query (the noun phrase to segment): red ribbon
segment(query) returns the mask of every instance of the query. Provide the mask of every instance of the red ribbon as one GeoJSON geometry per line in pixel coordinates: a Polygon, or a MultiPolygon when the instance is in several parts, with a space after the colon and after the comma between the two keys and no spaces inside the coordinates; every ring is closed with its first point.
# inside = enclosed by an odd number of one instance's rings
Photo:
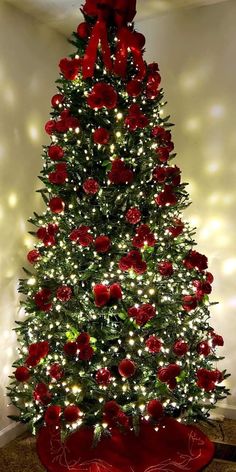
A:
{"type": "Polygon", "coordinates": [[[86,50],[83,62],[83,78],[86,79],[94,76],[95,67],[97,58],[97,53],[100,42],[103,61],[105,66],[110,72],[112,69],[112,65],[111,54],[107,34],[107,27],[105,19],[98,19],[94,27],[86,50]]]}
{"type": "Polygon", "coordinates": [[[137,69],[138,69],[138,73],[135,78],[137,80],[143,80],[146,74],[146,65],[144,61],[142,51],[140,47],[137,43],[137,40],[132,30],[127,27],[122,27],[118,32],[118,39],[117,52],[116,52],[114,68],[113,69],[115,73],[123,78],[126,78],[127,68],[127,64],[129,52],[131,52],[133,56],[134,63],[137,69]]]}

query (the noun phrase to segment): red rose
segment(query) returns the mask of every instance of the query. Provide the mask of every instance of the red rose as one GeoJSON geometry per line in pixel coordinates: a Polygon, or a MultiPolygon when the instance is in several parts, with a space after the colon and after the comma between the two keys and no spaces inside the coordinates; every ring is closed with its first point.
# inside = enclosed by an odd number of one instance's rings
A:
{"type": "Polygon", "coordinates": [[[59,67],[61,72],[67,80],[75,80],[77,77],[78,76],[81,64],[81,60],[76,58],[72,59],[65,58],[60,60],[59,67]]]}
{"type": "Polygon", "coordinates": [[[158,264],[158,270],[161,275],[167,277],[171,277],[169,276],[173,275],[174,271],[172,263],[168,261],[164,261],[158,264]]]}
{"type": "Polygon", "coordinates": [[[138,228],[136,230],[136,235],[133,239],[132,242],[133,246],[139,248],[143,248],[145,244],[146,245],[150,247],[152,247],[154,246],[156,242],[154,234],[151,231],[148,225],[143,224],[138,228]]]}
{"type": "Polygon", "coordinates": [[[213,347],[220,346],[224,346],[224,340],[222,336],[217,334],[213,332],[211,335],[212,337],[212,345],[213,347]]]}
{"type": "Polygon", "coordinates": [[[141,94],[143,86],[142,82],[138,80],[130,80],[132,81],[128,82],[126,89],[129,96],[133,97],[137,97],[141,94]]]}
{"type": "Polygon", "coordinates": [[[45,413],[44,417],[45,421],[48,426],[52,426],[59,425],[60,423],[61,407],[59,406],[53,405],[49,407],[48,407],[45,413]]]}
{"type": "Polygon", "coordinates": [[[116,158],[116,159],[112,161],[112,166],[111,170],[108,174],[108,179],[109,177],[110,182],[116,185],[123,184],[128,184],[132,182],[134,177],[133,172],[132,170],[128,168],[122,160],[118,158],[116,158]]]}
{"type": "Polygon", "coordinates": [[[105,306],[108,302],[110,298],[110,292],[109,287],[106,286],[101,284],[98,284],[94,286],[93,291],[95,298],[95,304],[97,307],[101,307],[105,306]]]}
{"type": "Polygon", "coordinates": [[[183,296],[182,301],[182,305],[184,310],[188,312],[193,310],[196,309],[197,305],[198,305],[198,301],[196,297],[191,295],[185,295],[187,296],[183,296]]]}
{"type": "Polygon", "coordinates": [[[85,346],[81,351],[80,349],[79,355],[79,359],[83,361],[90,361],[94,354],[94,352],[93,348],[89,345],[87,346],[85,346]]]}
{"type": "Polygon", "coordinates": [[[104,235],[100,235],[102,236],[98,236],[95,240],[95,248],[98,253],[105,253],[109,251],[111,245],[111,241],[109,237],[104,235]]]}
{"type": "Polygon", "coordinates": [[[27,257],[28,261],[32,264],[36,263],[41,257],[41,255],[39,251],[37,250],[31,250],[27,255],[27,257]]]}
{"type": "Polygon", "coordinates": [[[180,184],[181,178],[181,172],[179,168],[175,165],[174,167],[167,167],[166,170],[166,178],[170,180],[172,185],[176,187],[177,186],[180,184]]]}
{"type": "Polygon", "coordinates": [[[207,341],[203,341],[199,343],[198,342],[197,349],[198,354],[204,355],[205,357],[209,355],[211,351],[211,349],[207,341]]]}
{"type": "Polygon", "coordinates": [[[141,111],[139,105],[135,104],[131,105],[128,111],[128,114],[125,120],[125,124],[129,129],[131,131],[135,131],[140,128],[141,129],[142,129],[148,126],[149,120],[141,111]]]}
{"type": "Polygon", "coordinates": [[[149,321],[156,316],[156,311],[154,307],[150,304],[144,304],[137,308],[135,307],[128,308],[128,316],[134,318],[136,322],[139,326],[143,326],[149,321]]]}
{"type": "Polygon", "coordinates": [[[163,415],[164,411],[162,403],[158,400],[154,399],[149,402],[147,406],[147,411],[148,415],[152,417],[154,420],[158,421],[163,415]]]}
{"type": "Polygon", "coordinates": [[[90,341],[90,335],[88,333],[84,332],[82,332],[77,338],[76,342],[79,349],[83,349],[89,345],[90,341]]]}
{"type": "Polygon", "coordinates": [[[108,130],[104,128],[100,127],[101,128],[96,129],[93,134],[93,138],[95,143],[97,144],[104,145],[108,144],[110,139],[110,134],[108,130]]]}
{"type": "Polygon", "coordinates": [[[70,341],[65,344],[63,348],[66,355],[73,357],[75,357],[77,353],[78,349],[78,346],[76,342],[70,341]]]}
{"type": "Polygon", "coordinates": [[[175,341],[173,348],[173,353],[180,357],[184,355],[189,351],[189,347],[188,343],[183,340],[179,339],[180,340],[175,341]]]}
{"type": "Polygon", "coordinates": [[[133,376],[135,374],[136,370],[136,366],[135,364],[132,360],[128,359],[124,359],[119,363],[118,370],[120,375],[125,378],[129,378],[133,376]]]}
{"type": "Polygon", "coordinates": [[[61,301],[62,302],[66,302],[70,300],[72,296],[72,289],[68,286],[65,285],[58,288],[56,293],[57,299],[61,301]]]}
{"type": "Polygon", "coordinates": [[[58,226],[53,224],[49,224],[47,227],[43,227],[39,228],[36,234],[39,239],[42,240],[45,246],[51,246],[55,245],[56,241],[55,239],[55,235],[58,231],[58,226]]]}
{"type": "Polygon", "coordinates": [[[23,366],[21,366],[17,368],[15,372],[15,377],[17,381],[22,382],[27,382],[30,378],[30,372],[28,368],[23,366]]]}
{"type": "Polygon", "coordinates": [[[145,344],[148,349],[149,352],[153,354],[156,354],[160,352],[162,347],[162,344],[160,340],[154,335],[152,335],[146,340],[145,344]]]}
{"type": "Polygon", "coordinates": [[[49,207],[52,212],[52,213],[59,214],[63,212],[65,207],[65,204],[61,198],[57,197],[53,197],[49,202],[49,207]]]}
{"type": "Polygon", "coordinates": [[[98,193],[100,187],[98,183],[95,179],[91,178],[88,178],[83,184],[83,190],[84,190],[86,194],[91,195],[96,195],[94,194],[98,193]]]}
{"type": "Polygon", "coordinates": [[[133,264],[133,268],[136,274],[140,275],[144,274],[147,270],[147,263],[145,261],[141,260],[142,261],[137,261],[133,264]]]}
{"type": "Polygon", "coordinates": [[[177,197],[173,191],[173,187],[170,185],[166,185],[165,184],[164,189],[155,199],[156,204],[160,206],[174,206],[177,202],[177,197]]]}
{"type": "MultiPolygon", "coordinates": [[[[177,378],[175,377],[178,377],[181,371],[180,366],[176,364],[170,364],[166,367],[162,368],[159,369],[157,373],[158,379],[162,382],[168,383],[168,385],[170,381],[177,378]]],[[[173,385],[175,384],[171,384],[171,388],[173,385]]]]}
{"type": "Polygon", "coordinates": [[[88,39],[89,36],[91,31],[89,26],[87,22],[83,22],[79,24],[77,28],[77,33],[80,38],[85,40],[88,39]]]}
{"type": "Polygon", "coordinates": [[[47,356],[49,352],[49,343],[46,341],[41,341],[43,342],[34,343],[30,345],[29,345],[28,349],[29,355],[27,359],[26,360],[27,365],[30,366],[35,366],[39,363],[41,359],[47,356]]]}
{"type": "Polygon", "coordinates": [[[52,161],[58,161],[64,157],[64,152],[61,146],[51,145],[48,149],[48,155],[52,161]]]}
{"type": "Polygon", "coordinates": [[[209,392],[215,389],[215,385],[216,379],[214,373],[214,371],[210,371],[204,368],[202,368],[197,371],[197,386],[202,389],[203,389],[207,392],[209,392]]]}
{"type": "Polygon", "coordinates": [[[37,384],[34,390],[33,395],[34,400],[39,402],[44,405],[48,405],[51,401],[52,397],[52,394],[48,391],[48,387],[45,383],[41,382],[42,383],[37,384]]]}
{"type": "Polygon", "coordinates": [[[90,246],[93,242],[93,236],[89,233],[90,227],[88,227],[83,225],[78,228],[74,229],[71,233],[69,237],[71,241],[75,242],[75,243],[84,247],[86,247],[90,246]]]}
{"type": "Polygon", "coordinates": [[[116,107],[118,98],[117,92],[115,90],[112,86],[104,82],[99,82],[94,85],[92,90],[87,99],[88,106],[94,109],[100,109],[104,107],[108,109],[113,109],[116,107]]]}
{"type": "Polygon", "coordinates": [[[114,300],[118,300],[122,299],[122,290],[120,284],[116,283],[115,283],[110,286],[110,299],[114,300]]]}
{"type": "Polygon", "coordinates": [[[123,271],[127,271],[132,268],[132,261],[130,257],[129,256],[125,256],[121,258],[119,262],[119,269],[123,271]]]}
{"type": "Polygon", "coordinates": [[[142,216],[141,212],[138,208],[132,207],[127,212],[125,216],[127,222],[128,222],[132,224],[138,224],[136,223],[140,222],[142,216]]]}
{"type": "Polygon", "coordinates": [[[51,136],[56,130],[56,121],[54,120],[48,120],[50,121],[46,122],[45,126],[45,130],[47,134],[51,136]]]}
{"type": "Polygon", "coordinates": [[[68,405],[64,410],[64,417],[66,422],[69,423],[73,423],[77,422],[80,416],[81,412],[79,408],[75,405],[68,405]]]}
{"type": "Polygon", "coordinates": [[[166,169],[165,167],[157,166],[153,171],[152,178],[153,176],[153,180],[159,183],[162,183],[166,181],[167,175],[166,169]]]}
{"type": "Polygon", "coordinates": [[[167,147],[160,146],[156,148],[156,151],[158,159],[160,162],[165,163],[168,161],[170,152],[169,151],[167,147]]]}
{"type": "Polygon", "coordinates": [[[50,290],[50,289],[45,288],[37,292],[34,297],[35,303],[39,309],[46,312],[51,310],[52,306],[51,299],[52,294],[50,290]]]}
{"type": "Polygon", "coordinates": [[[100,385],[105,387],[109,385],[111,381],[111,372],[106,368],[102,368],[98,370],[95,377],[96,378],[96,382],[100,385]]]}
{"type": "Polygon", "coordinates": [[[64,375],[64,373],[61,365],[57,363],[55,363],[51,365],[49,370],[49,374],[53,379],[60,380],[64,375]]]}
{"type": "Polygon", "coordinates": [[[211,284],[214,282],[214,277],[210,272],[206,272],[206,281],[211,284]]]}
{"type": "Polygon", "coordinates": [[[56,168],[55,171],[50,173],[49,176],[49,182],[56,185],[63,185],[68,177],[67,171],[67,167],[66,163],[58,163],[60,164],[56,164],[56,168]]]}
{"type": "Polygon", "coordinates": [[[167,228],[168,232],[170,233],[173,238],[178,237],[183,232],[184,226],[183,222],[179,219],[174,218],[176,219],[173,220],[173,224],[172,226],[167,228]]]}
{"type": "Polygon", "coordinates": [[[53,96],[51,100],[52,107],[56,108],[57,107],[62,103],[63,103],[64,99],[64,95],[60,94],[57,94],[53,96]]]}
{"type": "Polygon", "coordinates": [[[116,417],[120,411],[120,406],[114,401],[109,401],[105,403],[104,408],[104,412],[106,416],[108,419],[112,419],[116,417]]]}
{"type": "Polygon", "coordinates": [[[183,262],[183,263],[186,268],[190,270],[194,269],[198,269],[201,273],[202,272],[208,267],[208,261],[207,257],[194,250],[191,250],[187,255],[183,262]]]}

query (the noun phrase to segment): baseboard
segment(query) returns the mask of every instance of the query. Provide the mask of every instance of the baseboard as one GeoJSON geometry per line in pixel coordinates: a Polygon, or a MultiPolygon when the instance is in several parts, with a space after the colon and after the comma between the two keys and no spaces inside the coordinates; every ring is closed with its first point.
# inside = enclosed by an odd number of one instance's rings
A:
{"type": "Polygon", "coordinates": [[[0,448],[1,448],[13,440],[18,436],[26,431],[27,427],[27,426],[17,423],[14,423],[10,424],[2,430],[0,432],[0,448]]]}

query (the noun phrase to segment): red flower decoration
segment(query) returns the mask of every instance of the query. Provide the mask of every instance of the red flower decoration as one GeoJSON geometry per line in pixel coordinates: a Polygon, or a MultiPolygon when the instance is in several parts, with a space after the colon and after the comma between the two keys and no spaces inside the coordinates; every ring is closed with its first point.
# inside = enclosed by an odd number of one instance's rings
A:
{"type": "Polygon", "coordinates": [[[22,382],[27,382],[30,378],[30,372],[28,368],[23,366],[21,366],[17,368],[15,372],[15,377],[17,381],[22,382]]]}
{"type": "Polygon", "coordinates": [[[71,241],[75,242],[78,245],[82,245],[80,246],[86,247],[90,246],[93,242],[93,236],[89,233],[90,229],[89,227],[83,225],[78,228],[74,229],[71,233],[69,237],[71,241]]]}
{"type": "Polygon", "coordinates": [[[37,384],[34,390],[33,395],[34,400],[39,402],[44,405],[48,405],[51,401],[52,397],[52,394],[49,392],[48,387],[45,383],[41,382],[42,383],[37,384]]]}
{"type": "Polygon", "coordinates": [[[114,23],[120,27],[132,22],[136,13],[136,0],[131,0],[127,3],[122,0],[86,0],[85,4],[83,8],[83,12],[87,15],[93,17],[97,17],[109,20],[109,22],[114,23]]]}
{"type": "Polygon", "coordinates": [[[166,367],[165,367],[158,369],[157,376],[160,381],[166,383],[170,389],[174,389],[177,386],[176,377],[178,377],[181,371],[180,366],[176,364],[170,364],[166,367]]]}
{"type": "Polygon", "coordinates": [[[196,297],[197,296],[189,295],[185,295],[187,296],[183,296],[182,301],[182,305],[184,310],[188,312],[193,310],[196,309],[197,305],[198,305],[198,301],[196,297]]]}
{"type": "Polygon", "coordinates": [[[122,299],[122,290],[120,284],[116,283],[115,283],[110,286],[110,299],[113,300],[118,300],[122,299]]]}
{"type": "Polygon", "coordinates": [[[207,341],[201,341],[197,346],[197,350],[198,354],[203,355],[206,357],[210,354],[211,350],[211,349],[207,341]]]}
{"type": "Polygon", "coordinates": [[[48,355],[49,351],[49,343],[46,341],[41,341],[43,342],[34,343],[29,346],[28,349],[29,354],[26,360],[26,364],[33,367],[37,365],[40,361],[48,355]]]}
{"type": "Polygon", "coordinates": [[[63,369],[61,365],[57,363],[55,363],[51,365],[49,369],[49,374],[53,379],[58,380],[62,379],[64,375],[63,369]]]}
{"type": "Polygon", "coordinates": [[[143,304],[138,307],[138,308],[134,306],[128,309],[128,316],[134,319],[136,323],[140,326],[144,326],[146,324],[153,318],[156,316],[156,310],[152,305],[147,303],[148,304],[143,304]]]}
{"type": "Polygon", "coordinates": [[[114,418],[117,417],[117,416],[121,410],[119,405],[114,401],[107,401],[104,406],[104,410],[105,418],[107,418],[109,420],[114,418]]]}
{"type": "Polygon", "coordinates": [[[190,270],[194,269],[198,269],[201,273],[202,272],[208,267],[208,261],[207,257],[194,250],[191,250],[186,257],[183,262],[184,266],[188,269],[190,270]]]}
{"type": "Polygon", "coordinates": [[[95,377],[97,383],[102,386],[107,386],[110,384],[111,380],[111,372],[106,368],[102,368],[98,370],[95,377]]]}
{"type": "Polygon", "coordinates": [[[216,334],[213,330],[210,334],[212,338],[212,345],[213,347],[220,346],[224,346],[224,340],[222,336],[217,334],[216,334]]]}
{"type": "Polygon", "coordinates": [[[128,359],[124,359],[119,363],[118,370],[120,375],[125,378],[129,378],[133,376],[135,374],[136,370],[136,366],[134,362],[132,360],[128,359]]]}
{"type": "Polygon", "coordinates": [[[80,349],[79,355],[79,359],[83,361],[90,361],[94,354],[94,352],[93,348],[89,345],[87,346],[85,346],[81,351],[80,349]]]}
{"type": "Polygon", "coordinates": [[[83,22],[79,24],[77,28],[77,34],[80,38],[85,40],[88,39],[89,36],[91,32],[91,30],[87,22],[83,22]]]}
{"type": "Polygon", "coordinates": [[[136,223],[140,222],[142,215],[141,211],[138,209],[140,208],[132,207],[127,212],[125,216],[127,222],[131,223],[132,224],[138,224],[136,223]]]}
{"type": "Polygon", "coordinates": [[[27,257],[28,261],[32,264],[36,263],[41,257],[41,255],[39,251],[37,250],[31,250],[27,255],[27,257]]]}
{"type": "Polygon", "coordinates": [[[100,188],[98,183],[95,179],[91,178],[88,178],[83,184],[83,189],[86,194],[91,195],[96,195],[94,194],[98,193],[99,189],[100,188]]]}
{"type": "Polygon", "coordinates": [[[59,227],[55,224],[49,224],[48,226],[39,228],[36,234],[37,234],[37,237],[43,242],[45,246],[51,246],[55,245],[56,241],[55,236],[58,231],[59,227]]]}
{"type": "Polygon", "coordinates": [[[175,218],[173,221],[173,222],[172,226],[168,227],[167,229],[171,236],[175,238],[176,237],[177,237],[183,233],[184,225],[184,223],[179,219],[175,218]]]}
{"type": "Polygon", "coordinates": [[[45,126],[45,130],[47,134],[51,136],[56,130],[56,121],[54,120],[50,120],[46,122],[45,126]]]}
{"type": "Polygon", "coordinates": [[[63,212],[65,207],[65,203],[63,201],[60,197],[53,197],[49,202],[49,207],[52,212],[52,213],[59,214],[63,212]]]}
{"type": "Polygon", "coordinates": [[[93,291],[95,298],[95,305],[98,307],[102,307],[106,305],[110,299],[110,292],[109,287],[106,286],[101,284],[98,284],[94,286],[93,291]]]}
{"type": "Polygon", "coordinates": [[[104,235],[100,235],[102,236],[98,236],[95,240],[95,248],[98,253],[105,253],[109,251],[111,245],[111,241],[109,237],[104,235]]]}
{"type": "Polygon", "coordinates": [[[77,422],[80,416],[81,412],[79,408],[75,405],[69,405],[64,409],[64,413],[63,414],[66,422],[69,423],[73,423],[77,422]]]}
{"type": "Polygon", "coordinates": [[[149,121],[148,117],[143,114],[140,109],[139,105],[135,104],[131,105],[128,111],[128,114],[125,120],[125,123],[127,127],[128,127],[130,131],[135,131],[140,128],[141,129],[146,128],[149,122],[149,121]]]}
{"type": "Polygon", "coordinates": [[[78,76],[81,64],[81,59],[75,59],[77,58],[71,59],[65,58],[60,60],[59,67],[61,72],[67,80],[75,80],[77,77],[78,76]]]}
{"type": "Polygon", "coordinates": [[[173,275],[174,271],[172,263],[168,261],[164,261],[158,264],[158,270],[160,274],[164,277],[171,277],[169,276],[173,275]]]}
{"type": "Polygon", "coordinates": [[[72,289],[68,286],[65,285],[58,288],[56,293],[57,299],[61,301],[62,302],[66,302],[70,300],[72,296],[72,289]]]}
{"type": "Polygon", "coordinates": [[[88,346],[89,346],[90,342],[90,335],[88,333],[84,332],[82,332],[77,338],[76,342],[79,349],[81,349],[81,350],[88,346]]]}
{"type": "Polygon", "coordinates": [[[162,347],[162,344],[160,340],[154,335],[152,335],[146,340],[145,344],[148,349],[149,352],[153,354],[156,354],[160,352],[162,347]]]}
{"type": "Polygon", "coordinates": [[[100,127],[101,128],[96,129],[93,134],[93,138],[95,143],[97,144],[104,145],[108,144],[110,139],[110,134],[108,130],[104,128],[100,127]]]}
{"type": "Polygon", "coordinates": [[[134,247],[138,248],[142,248],[146,245],[150,247],[152,247],[154,246],[156,242],[154,234],[151,231],[148,225],[143,224],[138,228],[136,230],[136,236],[133,238],[132,243],[134,247]]]}
{"type": "Polygon", "coordinates": [[[126,166],[124,162],[121,159],[117,158],[116,159],[112,161],[112,166],[111,170],[108,174],[108,179],[109,177],[110,182],[116,185],[123,184],[128,184],[132,182],[134,177],[133,171],[126,166]]]}
{"type": "Polygon", "coordinates": [[[67,167],[66,163],[58,163],[60,164],[56,164],[56,166],[55,171],[50,173],[49,176],[49,182],[56,185],[63,185],[68,177],[67,171],[67,167]]]}
{"type": "Polygon", "coordinates": [[[49,156],[51,160],[55,161],[60,160],[64,157],[64,151],[61,146],[55,145],[50,145],[48,149],[48,156],[49,156]]]}
{"type": "Polygon", "coordinates": [[[159,161],[163,163],[165,163],[167,162],[169,158],[170,152],[168,148],[169,147],[159,146],[156,149],[157,156],[159,161]]]}
{"type": "Polygon", "coordinates": [[[65,97],[63,97],[65,96],[61,94],[57,94],[53,96],[51,100],[52,107],[56,108],[62,103],[63,103],[65,97]]]}
{"type": "Polygon", "coordinates": [[[189,351],[189,347],[188,343],[181,339],[179,339],[174,343],[173,350],[174,354],[175,354],[179,357],[183,356],[184,355],[189,351]]]}
{"type": "Polygon", "coordinates": [[[48,426],[55,426],[60,424],[61,407],[56,405],[51,405],[53,406],[48,407],[45,413],[44,417],[45,421],[48,426]]]}
{"type": "Polygon", "coordinates": [[[197,371],[197,386],[202,389],[203,389],[207,392],[209,392],[215,389],[216,383],[220,383],[223,379],[222,373],[218,370],[211,371],[204,368],[202,368],[197,371]]]}
{"type": "Polygon", "coordinates": [[[118,96],[117,93],[114,88],[110,85],[104,82],[99,82],[94,85],[92,90],[87,99],[88,106],[94,109],[100,109],[104,107],[108,109],[113,109],[116,107],[117,103],[118,96]]]}
{"type": "Polygon", "coordinates": [[[127,271],[131,269],[133,269],[136,274],[141,275],[146,272],[147,268],[147,265],[145,261],[143,261],[142,256],[140,252],[136,250],[132,250],[134,251],[130,251],[127,255],[122,257],[119,262],[119,269],[123,271],[127,271]]]}
{"type": "Polygon", "coordinates": [[[51,300],[52,294],[50,290],[46,288],[39,291],[35,294],[34,299],[35,303],[40,310],[46,312],[51,310],[52,306],[51,300]]]}
{"type": "Polygon", "coordinates": [[[78,346],[76,342],[72,341],[69,342],[68,342],[64,345],[63,349],[66,355],[71,357],[75,357],[77,353],[78,349],[78,346]]]}
{"type": "Polygon", "coordinates": [[[147,406],[147,411],[148,415],[152,417],[153,419],[157,421],[160,420],[163,415],[164,411],[162,403],[158,400],[156,399],[154,399],[150,401],[147,406]]]}
{"type": "Polygon", "coordinates": [[[133,97],[137,97],[141,94],[143,87],[143,85],[141,81],[137,80],[130,80],[132,81],[128,82],[126,89],[129,96],[133,97]]]}
{"type": "Polygon", "coordinates": [[[172,206],[176,205],[177,201],[177,197],[173,190],[173,187],[170,185],[166,185],[165,184],[164,189],[155,199],[156,204],[161,207],[164,206],[172,206]]]}

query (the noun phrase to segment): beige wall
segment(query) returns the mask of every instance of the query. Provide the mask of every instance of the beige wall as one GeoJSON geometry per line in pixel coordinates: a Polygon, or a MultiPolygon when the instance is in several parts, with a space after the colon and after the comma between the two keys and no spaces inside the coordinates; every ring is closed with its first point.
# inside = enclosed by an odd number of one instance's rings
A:
{"type": "Polygon", "coordinates": [[[236,288],[236,114],[236,63],[235,59],[236,47],[236,31],[235,27],[236,9],[236,1],[232,0],[207,7],[192,8],[170,13],[139,23],[139,30],[145,34],[147,39],[146,48],[148,61],[158,60],[168,103],[168,111],[176,125],[174,136],[178,157],[175,163],[183,169],[183,181],[190,182],[189,190],[193,203],[186,213],[188,217],[198,229],[196,237],[200,251],[209,256],[210,268],[215,276],[214,290],[212,300],[221,302],[212,311],[212,323],[216,330],[223,334],[225,339],[225,348],[221,351],[227,357],[220,366],[228,369],[233,375],[228,383],[231,388],[232,396],[228,398],[227,405],[236,407],[236,288]]]}
{"type": "Polygon", "coordinates": [[[33,210],[39,210],[41,203],[35,191],[38,185],[37,176],[41,167],[41,144],[48,142],[43,130],[44,123],[47,119],[50,107],[50,99],[55,90],[54,82],[58,73],[57,65],[60,58],[66,54],[69,48],[64,37],[44,27],[39,23],[19,11],[0,2],[0,174],[1,178],[0,189],[0,317],[0,432],[9,422],[5,416],[10,413],[7,404],[7,400],[4,395],[11,364],[16,355],[16,348],[15,335],[11,330],[15,319],[21,316],[18,309],[19,299],[17,292],[18,277],[22,275],[21,268],[24,263],[26,254],[31,245],[30,238],[27,233],[31,226],[26,222],[33,210]]]}

